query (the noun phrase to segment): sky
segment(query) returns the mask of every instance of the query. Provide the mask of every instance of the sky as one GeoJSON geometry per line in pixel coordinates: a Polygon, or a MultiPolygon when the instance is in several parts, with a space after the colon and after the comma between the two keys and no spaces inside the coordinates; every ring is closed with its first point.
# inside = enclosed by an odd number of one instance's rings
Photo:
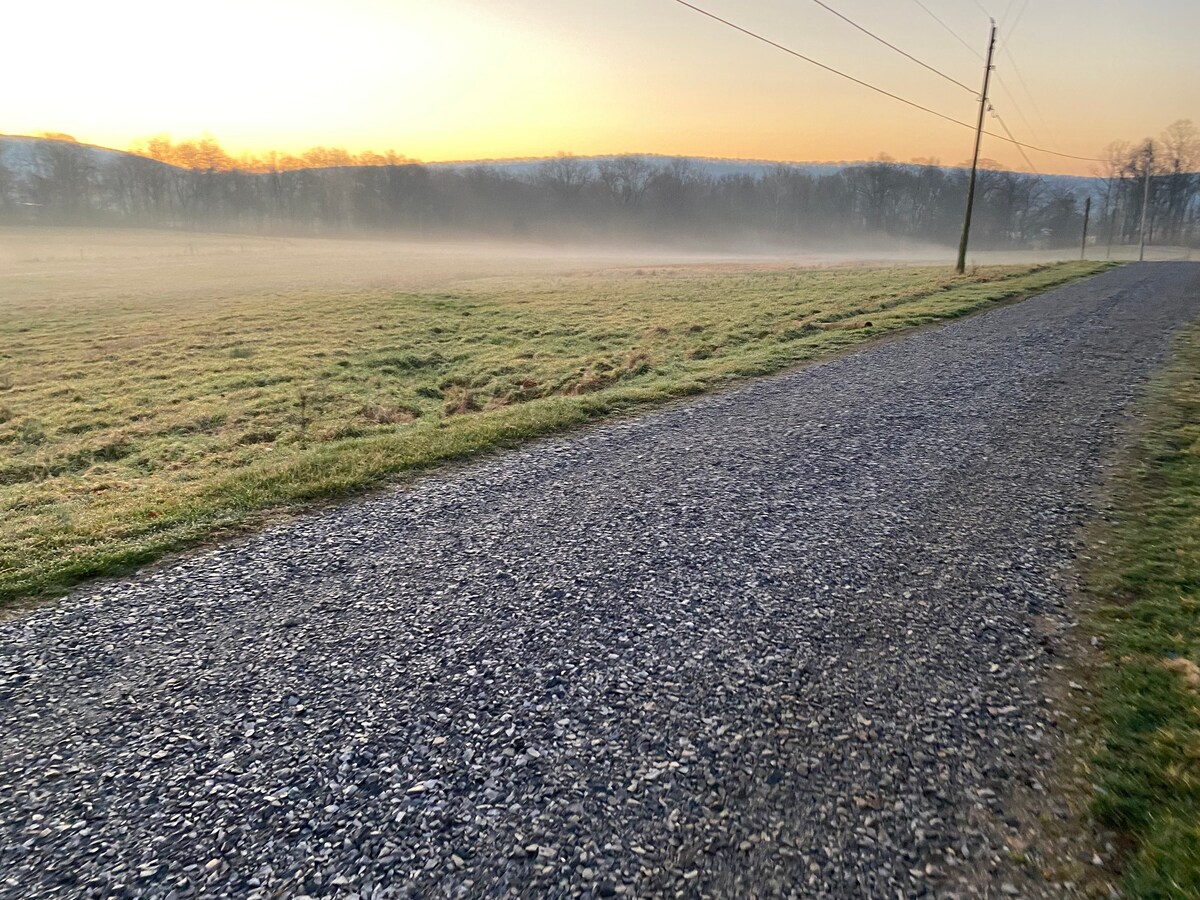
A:
{"type": "MultiPolygon", "coordinates": [[[[181,139],[212,135],[230,152],[297,151],[319,145],[395,152],[428,161],[630,152],[794,161],[924,159],[957,165],[971,156],[972,130],[901,104],[714,22],[672,0],[212,0],[200,5],[147,0],[62,0],[16,5],[5,13],[6,47],[0,58],[0,82],[8,86],[0,118],[0,133],[63,132],[87,142],[121,149],[158,133],[181,139]]],[[[823,2],[973,90],[982,82],[989,12],[1000,25],[993,106],[1014,135],[1024,142],[1078,156],[1095,157],[1113,140],[1140,140],[1185,117],[1200,122],[1200,0],[839,0],[823,2]]],[[[979,106],[973,94],[880,45],[811,0],[692,0],[698,5],[795,50],[962,122],[973,123],[979,106]]],[[[983,156],[1020,170],[1087,175],[1097,164],[1028,151],[1028,162],[1010,145],[985,136],[983,156]]],[[[988,129],[1002,133],[1000,122],[989,117],[988,129]]]]}

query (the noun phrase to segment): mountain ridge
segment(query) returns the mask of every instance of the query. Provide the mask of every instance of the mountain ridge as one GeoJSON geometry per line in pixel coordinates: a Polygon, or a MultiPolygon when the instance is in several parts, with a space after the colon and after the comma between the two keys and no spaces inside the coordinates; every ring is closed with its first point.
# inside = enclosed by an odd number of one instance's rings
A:
{"type": "MultiPolygon", "coordinates": [[[[400,164],[447,170],[488,169],[526,177],[547,164],[567,158],[594,167],[601,163],[633,157],[664,167],[684,160],[711,178],[751,176],[756,177],[781,169],[813,175],[830,175],[850,169],[878,165],[886,165],[911,170],[927,168],[948,172],[963,171],[966,166],[886,160],[787,161],[632,152],[634,153],[585,155],[561,154],[555,156],[500,158],[436,161],[407,160],[400,164]]],[[[94,157],[94,161],[110,163],[125,159],[145,160],[179,171],[195,171],[134,152],[55,137],[0,134],[0,165],[12,172],[12,155],[18,156],[17,173],[38,168],[32,150],[46,146],[74,149],[94,157]],[[12,150],[18,148],[25,152],[13,154],[12,150]]],[[[1039,178],[1049,186],[1070,189],[1086,189],[1095,199],[1106,180],[1097,176],[1059,175],[1040,175],[1008,169],[987,167],[992,171],[1039,178]]],[[[367,165],[301,167],[288,170],[296,172],[342,169],[375,168],[367,165]]],[[[250,175],[264,175],[270,172],[244,172],[250,175]]]]}

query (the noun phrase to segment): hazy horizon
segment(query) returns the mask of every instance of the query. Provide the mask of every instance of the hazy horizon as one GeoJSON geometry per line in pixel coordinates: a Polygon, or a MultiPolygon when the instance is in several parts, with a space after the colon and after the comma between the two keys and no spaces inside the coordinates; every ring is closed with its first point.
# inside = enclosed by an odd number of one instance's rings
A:
{"type": "MultiPolygon", "coordinates": [[[[884,150],[869,158],[849,159],[785,159],[672,154],[638,150],[626,150],[609,153],[577,154],[562,151],[545,155],[440,159],[421,159],[399,154],[404,164],[433,165],[509,164],[548,162],[565,156],[573,156],[582,160],[635,157],[653,160],[691,159],[705,162],[754,165],[811,166],[852,166],[883,162],[901,165],[932,166],[949,169],[966,169],[970,167],[970,159],[953,162],[946,160],[923,158],[904,159],[896,158],[884,150]]],[[[212,139],[221,150],[229,151],[219,137],[206,132],[197,135],[181,136],[156,134],[127,146],[113,146],[94,143],[67,132],[43,131],[35,133],[0,133],[0,139],[63,141],[99,150],[145,155],[145,141],[154,138],[178,139],[179,144],[212,139]]],[[[291,154],[299,157],[308,152],[325,150],[354,152],[331,140],[313,146],[297,148],[268,148],[258,152],[244,151],[246,158],[269,159],[271,154],[291,154]]],[[[1019,166],[1009,167],[990,157],[980,156],[979,168],[1019,172],[1026,171],[1019,166]]],[[[353,155],[382,155],[397,151],[393,148],[364,147],[353,155]]],[[[1065,176],[1084,178],[1093,177],[1095,172],[1065,176]]],[[[341,164],[313,164],[317,168],[341,164]]]]}

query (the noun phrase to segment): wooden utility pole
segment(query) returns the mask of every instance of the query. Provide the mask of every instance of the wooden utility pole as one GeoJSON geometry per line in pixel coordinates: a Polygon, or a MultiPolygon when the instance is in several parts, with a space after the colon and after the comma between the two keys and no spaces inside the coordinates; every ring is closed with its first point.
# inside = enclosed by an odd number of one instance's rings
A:
{"type": "Polygon", "coordinates": [[[984,78],[979,110],[976,137],[969,183],[965,215],[956,268],[957,274],[964,274],[966,265],[966,259],[976,186],[978,164],[980,153],[985,114],[987,107],[993,56],[996,39],[996,24],[992,19],[989,43],[986,57],[984,78]]]}
{"type": "Polygon", "coordinates": [[[1081,260],[1086,259],[1086,254],[1088,230],[1092,201],[1089,195],[1086,200],[1085,207],[1083,225],[1083,232],[1081,246],[1081,260]]]}
{"type": "Polygon", "coordinates": [[[1139,251],[1139,260],[1144,262],[1147,232],[1147,222],[1150,196],[1151,174],[1153,166],[1153,145],[1151,141],[1147,141],[1145,152],[1145,180],[1143,202],[1141,214],[1139,251]]]}

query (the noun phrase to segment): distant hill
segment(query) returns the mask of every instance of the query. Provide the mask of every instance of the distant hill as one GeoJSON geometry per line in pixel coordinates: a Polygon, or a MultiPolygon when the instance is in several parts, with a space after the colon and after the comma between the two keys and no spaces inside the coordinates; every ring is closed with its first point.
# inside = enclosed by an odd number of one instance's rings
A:
{"type": "MultiPolygon", "coordinates": [[[[706,177],[715,179],[725,177],[757,177],[782,167],[814,175],[834,174],[855,163],[785,163],[769,161],[724,159],[699,157],[673,157],[654,154],[630,154],[643,159],[653,166],[666,167],[679,160],[685,161],[706,177]]],[[[520,177],[532,176],[543,166],[554,161],[557,157],[527,159],[499,160],[494,159],[429,163],[430,167],[462,170],[482,167],[508,173],[520,177]]],[[[622,158],[612,155],[575,157],[591,166],[594,174],[600,164],[622,158]]]]}
{"type": "Polygon", "coordinates": [[[54,165],[65,157],[72,157],[98,171],[106,171],[132,160],[149,162],[161,166],[165,165],[124,151],[57,139],[36,137],[0,135],[0,165],[11,177],[22,178],[44,177],[50,175],[54,165]]]}
{"type": "MultiPolygon", "coordinates": [[[[133,160],[142,161],[144,157],[124,151],[87,144],[40,137],[0,135],[0,164],[10,175],[22,178],[47,174],[57,153],[75,153],[95,170],[104,171],[133,160]]],[[[674,157],[655,154],[631,154],[643,159],[653,167],[666,167],[682,159],[702,176],[713,180],[730,177],[760,178],[782,168],[814,176],[834,175],[847,169],[878,164],[872,161],[808,162],[789,162],[698,157],[674,157]]],[[[462,171],[481,168],[520,178],[529,178],[558,157],[523,159],[491,159],[424,163],[413,162],[433,170],[462,171]]],[[[1083,176],[1041,175],[1042,181],[1051,188],[1090,193],[1095,197],[1103,196],[1105,179],[1083,176]]],[[[594,177],[600,165],[621,158],[611,155],[573,157],[588,166],[594,177]]],[[[891,162],[887,164],[910,170],[926,168],[923,164],[891,162]]],[[[958,166],[938,166],[943,172],[960,171],[958,166]]]]}

